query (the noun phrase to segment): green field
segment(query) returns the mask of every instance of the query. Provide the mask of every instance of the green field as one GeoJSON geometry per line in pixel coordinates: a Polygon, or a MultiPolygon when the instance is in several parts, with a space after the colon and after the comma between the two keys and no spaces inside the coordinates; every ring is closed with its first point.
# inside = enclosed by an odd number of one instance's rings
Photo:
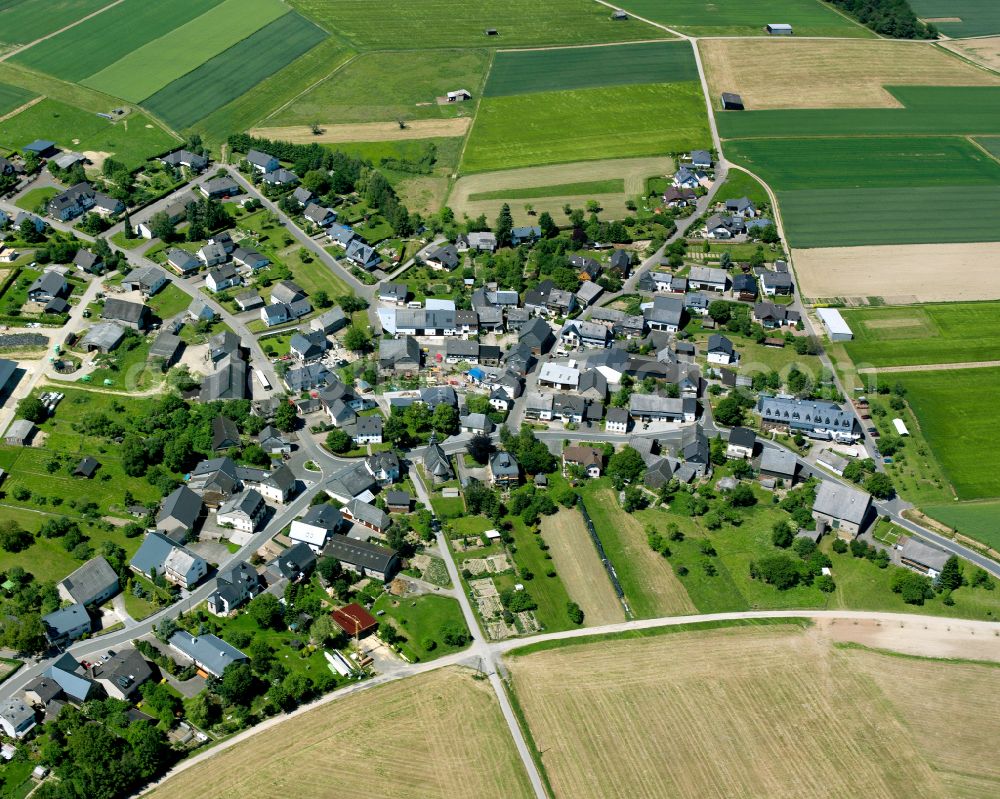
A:
{"type": "Polygon", "coordinates": [[[995,209],[1000,201],[1000,185],[963,187],[944,193],[940,187],[803,190],[777,193],[788,241],[794,247],[828,247],[885,244],[955,243],[998,240],[1000,234],[996,221],[995,209]]]}
{"type": "Polygon", "coordinates": [[[188,22],[218,4],[222,0],[172,0],[168,2],[149,2],[145,0],[124,0],[124,2],[73,28],[17,54],[14,61],[69,81],[80,81],[110,65],[167,32],[188,22]]]}
{"type": "Polygon", "coordinates": [[[670,36],[665,31],[637,22],[617,23],[610,19],[611,9],[588,0],[550,0],[540,3],[529,0],[483,0],[458,6],[448,0],[422,0],[418,3],[395,0],[373,3],[366,0],[291,0],[291,5],[313,18],[326,28],[335,31],[359,49],[420,49],[487,46],[500,47],[552,44],[569,44],[663,38],[670,36]],[[497,28],[499,36],[486,37],[486,28],[497,28]]]}
{"type": "Polygon", "coordinates": [[[12,148],[17,148],[37,138],[46,138],[55,141],[61,148],[79,151],[102,152],[110,154],[129,167],[138,167],[149,157],[164,152],[176,144],[177,140],[140,112],[133,112],[123,120],[113,124],[93,113],[47,98],[0,124],[0,145],[12,148]]]}
{"type": "MultiPolygon", "coordinates": [[[[746,173],[738,170],[733,169],[728,172],[726,180],[716,193],[715,198],[717,202],[724,202],[725,200],[746,197],[759,206],[770,202],[766,189],[757,179],[746,173]]],[[[727,147],[727,157],[732,158],[731,154],[727,147]]]]}
{"type": "Polygon", "coordinates": [[[468,139],[462,167],[465,173],[586,160],[662,154],[709,146],[710,140],[703,96],[698,82],[608,87],[484,99],[468,139]]]}
{"type": "Polygon", "coordinates": [[[994,137],[980,137],[975,139],[976,143],[977,143],[991,153],[995,158],[1000,159],[1000,136],[994,137]]]}
{"type": "Polygon", "coordinates": [[[528,50],[501,52],[496,53],[483,96],[492,97],[620,85],[693,81],[698,80],[698,71],[689,42],[646,42],[613,46],[528,50]]]}
{"type": "Polygon", "coordinates": [[[9,0],[0,3],[0,42],[19,45],[26,44],[71,24],[108,4],[111,0],[9,0]]]}
{"type": "Polygon", "coordinates": [[[445,628],[454,628],[464,632],[468,632],[459,603],[454,598],[430,594],[416,597],[397,598],[384,593],[375,603],[373,611],[384,611],[386,617],[391,618],[394,626],[408,640],[400,646],[410,660],[427,661],[459,650],[459,648],[445,643],[442,634],[445,628]],[[434,647],[428,646],[433,641],[434,647]]]}
{"type": "Polygon", "coordinates": [[[627,0],[621,7],[651,21],[666,25],[683,33],[698,36],[734,36],[765,35],[765,27],[768,23],[781,22],[792,24],[797,36],[870,37],[871,33],[817,0],[744,0],[740,2],[708,2],[701,0],[627,0]]]}
{"type": "Polygon", "coordinates": [[[294,12],[290,12],[161,89],[146,100],[143,104],[176,128],[186,128],[253,88],[256,84],[286,66],[325,38],[325,32],[294,12]]]}
{"type": "Polygon", "coordinates": [[[940,31],[950,37],[955,38],[1000,34],[1000,5],[993,0],[910,0],[910,4],[917,16],[924,19],[943,18],[959,18],[961,22],[948,22],[934,23],[940,31]]]}
{"type": "Polygon", "coordinates": [[[1000,133],[1000,115],[997,110],[1000,99],[1000,87],[985,87],[891,86],[885,88],[906,107],[882,109],[816,109],[749,111],[717,115],[720,135],[727,139],[764,137],[798,138],[809,136],[830,137],[848,135],[864,136],[901,135],[988,135],[1000,133]]]}
{"type": "Polygon", "coordinates": [[[593,195],[620,192],[624,192],[624,179],[613,179],[535,187],[515,188],[485,192],[473,193],[468,196],[470,201],[482,200],[505,199],[517,200],[581,195],[593,195]]]}
{"type": "Polygon", "coordinates": [[[450,117],[474,114],[479,93],[489,62],[489,52],[483,48],[462,50],[394,51],[363,54],[300,96],[267,120],[267,126],[307,125],[317,121],[332,124],[387,120],[450,117]],[[469,89],[474,101],[439,105],[435,99],[459,88],[469,89]]]}
{"type": "Polygon", "coordinates": [[[1000,302],[930,304],[918,306],[848,309],[841,312],[854,333],[854,340],[843,344],[854,363],[876,366],[888,366],[970,362],[994,359],[1000,346],[1000,302]]]}
{"type": "Polygon", "coordinates": [[[13,86],[0,83],[0,115],[6,114],[18,108],[34,98],[37,94],[17,86],[13,86]]]}
{"type": "Polygon", "coordinates": [[[922,506],[921,511],[953,528],[962,534],[979,540],[995,549],[1000,549],[1000,526],[996,523],[1000,516],[1000,502],[957,502],[948,504],[922,506]]]}
{"type": "Polygon", "coordinates": [[[993,432],[1000,423],[1000,404],[984,399],[994,396],[1000,383],[1000,368],[973,369],[899,373],[895,375],[907,390],[906,398],[917,417],[924,435],[961,500],[982,499],[1000,496],[1000,453],[994,445],[993,432]]]}
{"type": "Polygon", "coordinates": [[[736,140],[726,143],[726,156],[750,169],[778,190],[880,188],[923,186],[1000,186],[1000,164],[966,139],[954,137],[790,138],[736,140]]]}
{"type": "Polygon", "coordinates": [[[89,76],[83,83],[95,89],[134,102],[139,102],[257,31],[287,12],[287,8],[278,0],[225,0],[195,19],[172,29],[164,29],[163,35],[139,47],[104,69],[89,76]]]}

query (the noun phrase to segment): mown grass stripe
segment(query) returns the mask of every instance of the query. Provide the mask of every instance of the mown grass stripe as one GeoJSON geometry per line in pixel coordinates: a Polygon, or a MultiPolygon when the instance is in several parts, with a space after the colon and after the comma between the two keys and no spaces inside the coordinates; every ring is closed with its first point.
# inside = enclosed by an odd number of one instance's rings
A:
{"type": "Polygon", "coordinates": [[[0,115],[6,114],[18,108],[37,96],[37,93],[16,86],[0,83],[0,115]]]}
{"type": "Polygon", "coordinates": [[[608,179],[603,180],[542,186],[504,189],[470,194],[468,199],[472,201],[481,200],[508,199],[529,199],[581,195],[591,195],[624,192],[624,179],[608,179]]]}
{"type": "Polygon", "coordinates": [[[289,12],[181,78],[174,81],[146,99],[142,104],[178,129],[186,128],[253,88],[259,82],[281,69],[324,39],[327,34],[317,26],[294,12],[289,12]]]}

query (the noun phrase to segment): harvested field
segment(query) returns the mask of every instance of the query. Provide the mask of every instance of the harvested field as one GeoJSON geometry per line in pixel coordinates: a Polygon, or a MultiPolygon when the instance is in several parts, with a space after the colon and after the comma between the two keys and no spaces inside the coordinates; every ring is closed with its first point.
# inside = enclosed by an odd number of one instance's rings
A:
{"type": "Polygon", "coordinates": [[[962,40],[948,40],[941,42],[941,46],[975,62],[994,70],[1000,70],[1000,36],[986,38],[962,40]]]}
{"type": "MultiPolygon", "coordinates": [[[[494,207],[487,201],[472,201],[470,197],[488,192],[492,195],[506,189],[517,190],[611,180],[623,180],[624,192],[618,201],[624,210],[625,197],[643,193],[647,177],[666,175],[674,170],[674,162],[669,157],[602,160],[489,172],[460,177],[452,190],[448,203],[459,217],[466,213],[474,217],[494,207]]],[[[558,203],[559,214],[566,197],[552,197],[531,201],[540,214],[549,204],[558,203]]],[[[523,204],[511,201],[511,208],[516,217],[523,204]]],[[[504,199],[498,197],[494,204],[498,210],[504,199]]],[[[579,204],[580,197],[575,195],[571,200],[579,204]]],[[[606,212],[610,215],[611,208],[605,206],[606,212]]]]}
{"type": "Polygon", "coordinates": [[[1000,637],[993,635],[982,635],[982,623],[964,623],[953,619],[922,617],[911,620],[888,623],[867,620],[847,619],[820,619],[815,622],[817,634],[833,642],[859,644],[867,647],[920,657],[931,658],[965,659],[1000,662],[1000,637]]]}
{"type": "MultiPolygon", "coordinates": [[[[509,659],[513,685],[555,794],[575,799],[753,797],[937,797],[949,794],[891,704],[867,672],[852,665],[857,653],[835,649],[814,633],[789,624],[660,634],[654,637],[570,644],[509,659]]],[[[963,686],[942,684],[941,708],[963,686]]],[[[896,663],[883,656],[883,670],[889,680],[894,676],[896,663]]],[[[936,714],[926,714],[927,695],[914,692],[914,700],[923,699],[928,725],[936,714]]],[[[1000,671],[993,671],[995,694],[1000,671]]]]}
{"type": "Polygon", "coordinates": [[[608,575],[590,538],[581,513],[574,508],[560,510],[556,515],[543,517],[541,530],[556,569],[573,601],[577,602],[584,612],[586,625],[599,625],[625,621],[624,610],[612,586],[608,575]]]}
{"type": "Polygon", "coordinates": [[[943,785],[942,795],[958,797],[987,797],[1000,795],[1000,761],[995,755],[995,742],[1000,734],[1000,670],[993,666],[962,663],[945,664],[933,660],[892,657],[881,653],[855,650],[844,652],[842,656],[847,665],[870,679],[888,700],[897,717],[908,733],[908,737],[943,785]],[[947,709],[948,733],[943,735],[939,717],[926,711],[929,703],[947,709]]]}
{"type": "Polygon", "coordinates": [[[667,560],[648,546],[643,526],[636,518],[621,511],[612,489],[600,488],[585,495],[586,506],[607,554],[618,575],[629,606],[637,617],[653,617],[694,613],[697,609],[667,560]]]}
{"type": "Polygon", "coordinates": [[[959,86],[1000,85],[1000,76],[976,68],[948,55],[930,43],[893,41],[819,41],[764,39],[709,39],[698,42],[713,99],[723,91],[739,92],[749,110],[840,108],[900,108],[903,104],[883,87],[888,85],[959,86]]]}
{"type": "Polygon", "coordinates": [[[466,116],[461,118],[417,120],[409,121],[405,129],[400,129],[396,122],[381,122],[350,124],[320,124],[324,131],[318,135],[314,135],[309,126],[267,127],[258,127],[250,131],[251,135],[295,143],[327,143],[388,141],[442,137],[456,137],[465,136],[472,120],[466,116]]]}
{"type": "Polygon", "coordinates": [[[880,296],[889,301],[917,302],[983,300],[1000,298],[1000,272],[994,266],[1000,259],[1000,242],[967,244],[927,244],[903,246],[844,247],[795,250],[795,270],[803,295],[814,299],[880,296]],[[941,274],[962,274],[962,281],[940,281],[941,274]]]}
{"type": "Polygon", "coordinates": [[[346,797],[375,796],[402,799],[489,797],[531,797],[529,784],[488,682],[474,680],[469,670],[447,668],[368,690],[328,703],[218,749],[192,764],[149,795],[155,799],[231,799],[252,796],[262,799],[283,799],[291,794],[300,799],[325,799],[333,793],[346,797]]]}

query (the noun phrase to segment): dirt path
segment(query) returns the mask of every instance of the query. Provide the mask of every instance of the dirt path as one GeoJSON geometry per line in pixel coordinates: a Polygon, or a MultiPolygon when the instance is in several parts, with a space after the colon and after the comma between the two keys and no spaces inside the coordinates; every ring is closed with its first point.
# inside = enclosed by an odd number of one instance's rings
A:
{"type": "Polygon", "coordinates": [[[990,361],[984,361],[953,363],[942,363],[923,365],[911,365],[880,367],[871,367],[859,369],[859,373],[897,373],[951,370],[956,369],[971,369],[1000,367],[1000,359],[990,361]]]}
{"type": "Polygon", "coordinates": [[[0,62],[6,61],[12,56],[41,42],[54,37],[124,2],[124,0],[113,0],[115,1],[55,31],[26,44],[20,46],[0,56],[0,62]]]}
{"type": "Polygon", "coordinates": [[[3,115],[0,115],[0,123],[2,123],[26,110],[45,99],[45,95],[41,95],[31,100],[3,115]]]}
{"type": "Polygon", "coordinates": [[[253,136],[297,143],[329,143],[386,141],[464,136],[470,127],[471,117],[462,117],[449,119],[414,120],[406,123],[406,128],[402,129],[394,122],[385,122],[350,124],[321,124],[322,133],[315,135],[309,126],[265,127],[254,128],[249,132],[253,136]]]}

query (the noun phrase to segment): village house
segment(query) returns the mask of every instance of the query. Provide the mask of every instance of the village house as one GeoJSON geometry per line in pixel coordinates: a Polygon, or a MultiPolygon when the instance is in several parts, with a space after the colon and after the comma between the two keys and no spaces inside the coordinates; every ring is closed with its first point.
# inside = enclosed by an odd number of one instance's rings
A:
{"type": "Polygon", "coordinates": [[[229,664],[248,661],[248,657],[242,652],[213,634],[194,636],[185,630],[179,630],[173,634],[169,640],[169,647],[191,662],[200,670],[216,678],[221,678],[229,664]]]}
{"type": "Polygon", "coordinates": [[[60,598],[64,601],[85,606],[99,606],[119,592],[119,578],[105,558],[100,555],[86,562],[56,585],[60,598]]]}
{"type": "Polygon", "coordinates": [[[520,482],[520,466],[512,454],[505,451],[497,451],[489,460],[489,471],[492,481],[498,488],[507,489],[517,486],[520,482]]]}
{"type": "Polygon", "coordinates": [[[207,574],[208,566],[202,558],[158,533],[152,532],[147,534],[129,565],[132,570],[152,579],[157,575],[162,575],[167,581],[186,589],[193,588],[207,574]]]}
{"type": "Polygon", "coordinates": [[[839,537],[849,540],[858,536],[865,529],[873,514],[871,496],[863,491],[824,479],[818,488],[812,510],[812,516],[817,521],[836,531],[839,537]]]}
{"type": "Polygon", "coordinates": [[[203,513],[203,503],[201,497],[186,486],[180,486],[164,499],[156,520],[156,530],[161,533],[175,543],[181,543],[194,532],[196,526],[203,513]]]}
{"type": "Polygon", "coordinates": [[[687,278],[689,289],[702,289],[721,292],[725,290],[727,286],[728,275],[727,270],[710,267],[695,266],[691,268],[687,278]]]}
{"type": "Polygon", "coordinates": [[[244,532],[255,532],[259,527],[267,512],[267,507],[261,494],[254,489],[249,489],[238,494],[221,505],[217,511],[216,520],[220,526],[228,526],[244,532]]]}
{"type": "Polygon", "coordinates": [[[340,535],[336,535],[327,543],[322,555],[337,560],[343,568],[355,572],[363,577],[369,577],[386,582],[390,581],[401,568],[400,560],[395,550],[365,541],[355,539],[340,535]]]}
{"type": "Polygon", "coordinates": [[[567,467],[574,466],[581,468],[588,477],[596,479],[601,476],[603,465],[603,453],[594,447],[584,446],[572,446],[564,448],[562,455],[563,472],[567,474],[567,467]]]}
{"type": "Polygon", "coordinates": [[[761,418],[761,426],[763,430],[786,429],[793,433],[801,433],[816,439],[852,442],[860,437],[853,413],[837,404],[829,401],[800,399],[792,397],[760,394],[755,410],[761,418]]]}
{"type": "Polygon", "coordinates": [[[347,520],[380,534],[384,533],[390,526],[391,520],[387,513],[375,506],[355,498],[342,509],[343,517],[347,520]]]}
{"type": "Polygon", "coordinates": [[[321,553],[330,537],[336,533],[343,523],[343,516],[338,509],[328,504],[319,504],[311,507],[301,518],[293,520],[289,532],[289,537],[292,541],[305,544],[317,554],[321,553]]]}
{"type": "Polygon", "coordinates": [[[739,358],[731,341],[727,337],[717,334],[712,334],[708,340],[706,349],[707,359],[709,363],[716,364],[732,364],[739,358]]]}
{"type": "Polygon", "coordinates": [[[750,429],[743,427],[735,427],[730,431],[726,451],[726,457],[732,459],[749,459],[753,457],[754,450],[756,442],[756,434],[750,429]]]}

